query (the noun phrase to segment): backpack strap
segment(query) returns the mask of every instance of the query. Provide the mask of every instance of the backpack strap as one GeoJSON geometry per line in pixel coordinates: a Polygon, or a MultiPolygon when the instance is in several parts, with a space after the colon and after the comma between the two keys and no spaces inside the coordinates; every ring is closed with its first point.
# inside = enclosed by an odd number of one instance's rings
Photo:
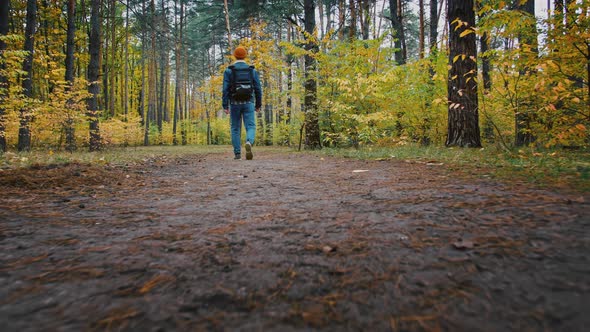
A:
{"type": "Polygon", "coordinates": [[[231,74],[230,87],[230,91],[234,88],[235,84],[235,66],[233,65],[231,65],[228,67],[231,71],[232,76],[231,74]]]}
{"type": "Polygon", "coordinates": [[[253,88],[254,85],[254,79],[253,72],[255,67],[252,65],[250,65],[249,67],[249,71],[250,81],[253,88]]]}

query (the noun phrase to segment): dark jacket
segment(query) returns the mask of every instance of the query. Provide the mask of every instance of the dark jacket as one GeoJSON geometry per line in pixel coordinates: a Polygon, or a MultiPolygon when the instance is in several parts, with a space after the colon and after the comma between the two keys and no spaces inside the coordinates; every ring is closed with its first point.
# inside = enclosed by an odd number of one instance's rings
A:
{"type": "MultiPolygon", "coordinates": [[[[230,87],[232,79],[232,72],[230,68],[227,68],[224,73],[223,88],[222,101],[222,105],[223,109],[229,109],[229,105],[234,103],[233,102],[230,97],[230,87]]],[[[258,72],[253,68],[253,74],[254,88],[253,95],[250,102],[255,102],[255,108],[258,109],[261,107],[262,91],[258,72]]],[[[247,63],[243,61],[236,61],[233,65],[238,69],[250,67],[247,63]]]]}

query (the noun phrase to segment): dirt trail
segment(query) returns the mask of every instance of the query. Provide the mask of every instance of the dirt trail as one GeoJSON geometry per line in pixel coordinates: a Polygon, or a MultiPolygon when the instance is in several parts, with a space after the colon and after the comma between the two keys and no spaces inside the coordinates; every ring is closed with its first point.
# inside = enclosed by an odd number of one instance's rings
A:
{"type": "Polygon", "coordinates": [[[71,165],[0,173],[0,321],[3,331],[71,331],[94,330],[164,331],[225,330],[275,330],[460,331],[585,331],[590,325],[590,197],[586,194],[568,194],[464,176],[458,179],[443,166],[391,160],[369,162],[256,149],[255,161],[233,161],[228,153],[152,159],[141,165],[126,167],[71,165]]]}

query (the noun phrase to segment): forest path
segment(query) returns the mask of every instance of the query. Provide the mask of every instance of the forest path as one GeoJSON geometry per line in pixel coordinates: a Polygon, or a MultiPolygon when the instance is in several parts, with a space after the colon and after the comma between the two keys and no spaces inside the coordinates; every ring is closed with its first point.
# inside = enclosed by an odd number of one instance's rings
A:
{"type": "Polygon", "coordinates": [[[531,330],[582,331],[590,325],[590,195],[536,189],[524,184],[510,184],[452,173],[444,165],[397,161],[362,161],[256,148],[254,161],[233,161],[228,154],[206,154],[173,158],[157,157],[133,166],[96,166],[75,164],[0,172],[0,321],[3,331],[34,331],[127,330],[141,331],[210,330],[324,330],[417,331],[442,329],[452,331],[514,331],[531,330]]]}

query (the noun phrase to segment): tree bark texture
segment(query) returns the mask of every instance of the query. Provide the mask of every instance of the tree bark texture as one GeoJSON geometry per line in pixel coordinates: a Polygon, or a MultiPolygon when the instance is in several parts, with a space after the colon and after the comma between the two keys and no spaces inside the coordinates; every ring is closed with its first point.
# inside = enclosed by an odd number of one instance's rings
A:
{"type": "MultiPolygon", "coordinates": [[[[6,48],[5,42],[0,38],[0,153],[5,152],[7,148],[5,133],[5,120],[4,118],[6,110],[2,106],[5,101],[8,97],[8,77],[5,75],[6,65],[4,61],[4,52],[6,48]]],[[[6,36],[9,31],[9,1],[0,1],[0,36],[6,36]]]]}
{"type": "MultiPolygon", "coordinates": [[[[534,115],[534,111],[531,109],[533,101],[527,96],[526,96],[519,100],[517,111],[515,115],[515,146],[525,146],[530,144],[536,140],[532,129],[532,123],[534,115]]],[[[527,54],[527,47],[531,49],[535,57],[537,56],[537,38],[536,25],[532,24],[531,26],[528,26],[519,38],[519,45],[521,53],[521,57],[525,62],[530,54],[527,54]]],[[[517,8],[525,13],[534,17],[535,13],[535,7],[534,0],[528,0],[517,7],[517,8]]],[[[521,75],[527,75],[531,74],[531,68],[526,68],[521,70],[521,75]]]]}
{"type": "Polygon", "coordinates": [[[126,122],[128,121],[129,97],[129,53],[129,4],[130,6],[129,0],[127,0],[126,4],[125,35],[125,44],[124,53],[125,55],[123,60],[124,62],[124,77],[123,88],[124,90],[123,95],[123,99],[124,121],[126,122]]]}
{"type": "MultiPolygon", "coordinates": [[[[75,37],[76,27],[75,23],[76,13],[75,9],[76,4],[76,0],[68,0],[67,7],[67,23],[66,46],[65,71],[65,79],[67,83],[66,90],[70,92],[74,82],[74,65],[75,37]]],[[[75,137],[75,130],[73,124],[73,120],[69,112],[63,126],[65,134],[65,149],[70,152],[76,150],[75,137]]],[[[73,103],[69,99],[66,103],[67,109],[73,103]]]]}
{"type": "Polygon", "coordinates": [[[478,114],[477,73],[477,62],[476,37],[474,32],[461,36],[463,32],[474,27],[475,23],[474,0],[448,0],[449,42],[449,61],[450,69],[448,75],[448,130],[446,146],[473,147],[481,147],[481,143],[478,114]],[[456,28],[459,23],[460,27],[456,28]]]}
{"type": "Polygon", "coordinates": [[[117,22],[116,15],[116,8],[117,0],[111,0],[112,2],[110,5],[110,15],[109,13],[111,24],[110,36],[111,42],[110,58],[109,79],[109,104],[108,108],[110,112],[110,115],[114,117],[116,115],[115,102],[115,87],[116,73],[115,68],[117,48],[116,27],[117,22]]]}
{"type": "MultiPolygon", "coordinates": [[[[304,99],[305,117],[305,130],[306,134],[305,141],[305,149],[317,149],[321,148],[321,142],[318,116],[317,97],[316,66],[316,59],[311,54],[305,54],[305,95],[304,99]]],[[[315,7],[314,0],[304,0],[305,31],[312,36],[315,29],[315,7]]],[[[313,40],[308,39],[305,45],[306,50],[314,54],[318,52],[318,46],[313,40]]]]}
{"type": "Polygon", "coordinates": [[[156,33],[155,29],[156,25],[155,8],[155,4],[154,0],[150,0],[150,14],[152,26],[150,37],[150,48],[148,62],[148,106],[146,118],[144,137],[144,145],[149,145],[149,136],[150,124],[155,120],[157,96],[156,93],[157,78],[156,72],[157,68],[156,63],[156,33]]]}
{"type": "Polygon", "coordinates": [[[436,0],[430,0],[430,8],[429,41],[430,51],[434,53],[437,48],[438,28],[438,11],[437,13],[438,1],[436,0]]]}
{"type": "Polygon", "coordinates": [[[339,40],[344,40],[344,36],[345,18],[345,0],[339,0],[338,3],[338,14],[339,12],[338,19],[339,23],[338,36],[339,40]]]}
{"type": "MultiPolygon", "coordinates": [[[[354,40],[356,39],[356,32],[357,18],[357,14],[355,0],[349,0],[350,21],[349,28],[349,40],[353,41],[354,40]]],[[[307,18],[306,21],[307,23],[307,18]]]]}
{"type": "Polygon", "coordinates": [[[233,50],[233,46],[231,34],[230,19],[229,11],[228,0],[224,0],[224,10],[226,25],[226,29],[228,41],[229,54],[232,54],[233,50]]]}
{"type": "Polygon", "coordinates": [[[424,0],[419,0],[419,58],[422,59],[424,58],[425,50],[425,15],[424,0]]]}
{"type": "MultiPolygon", "coordinates": [[[[27,3],[25,38],[24,50],[27,54],[23,62],[22,69],[26,76],[22,80],[22,92],[25,98],[29,99],[33,97],[33,66],[34,44],[34,38],[36,30],[37,18],[37,0],[28,0],[27,3]]],[[[20,123],[18,135],[18,151],[29,151],[31,147],[31,140],[30,123],[32,119],[31,110],[28,106],[24,106],[20,111],[19,117],[20,123]]]]}
{"type": "Polygon", "coordinates": [[[91,0],[90,34],[89,37],[89,52],[90,56],[88,68],[88,80],[89,84],[88,89],[90,96],[87,100],[87,115],[89,119],[89,151],[96,151],[100,149],[100,143],[99,122],[98,118],[99,112],[98,96],[100,91],[100,54],[101,32],[101,19],[100,14],[101,0],[91,0]]]}
{"type": "Polygon", "coordinates": [[[371,4],[370,0],[360,0],[359,10],[360,8],[359,16],[361,25],[361,29],[362,39],[364,40],[368,40],[370,35],[370,29],[371,15],[370,8],[371,4]]]}
{"type": "Polygon", "coordinates": [[[394,45],[395,49],[395,59],[396,63],[400,65],[405,64],[405,60],[403,54],[402,40],[403,38],[403,28],[401,23],[401,19],[399,15],[400,9],[398,6],[398,0],[389,0],[390,6],[390,11],[392,27],[395,35],[394,37],[395,39],[394,45]]]}

